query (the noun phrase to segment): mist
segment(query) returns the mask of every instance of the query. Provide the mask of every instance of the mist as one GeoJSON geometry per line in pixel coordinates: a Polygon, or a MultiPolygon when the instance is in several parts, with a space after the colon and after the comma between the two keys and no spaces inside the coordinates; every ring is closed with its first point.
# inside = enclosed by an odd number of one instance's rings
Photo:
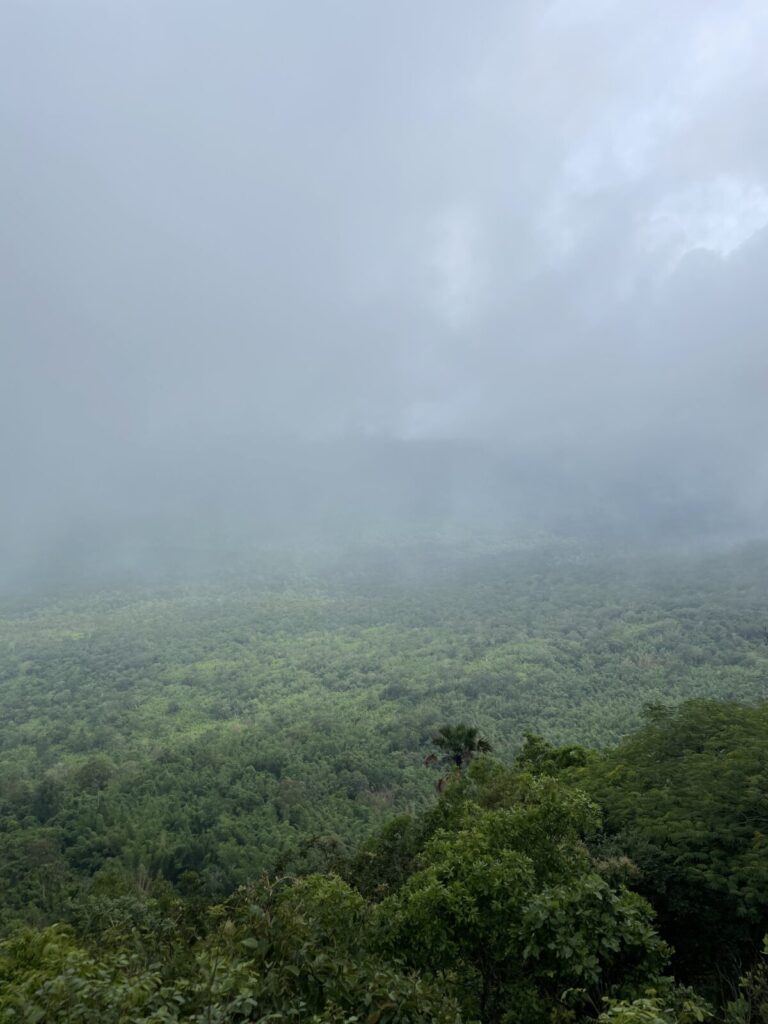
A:
{"type": "Polygon", "coordinates": [[[764,126],[768,11],[758,2],[577,2],[325,4],[8,0],[0,14],[3,228],[0,244],[0,452],[3,470],[0,546],[4,575],[17,579],[48,564],[139,563],[281,540],[494,532],[673,539],[763,536],[768,502],[768,131],[764,126]]]}

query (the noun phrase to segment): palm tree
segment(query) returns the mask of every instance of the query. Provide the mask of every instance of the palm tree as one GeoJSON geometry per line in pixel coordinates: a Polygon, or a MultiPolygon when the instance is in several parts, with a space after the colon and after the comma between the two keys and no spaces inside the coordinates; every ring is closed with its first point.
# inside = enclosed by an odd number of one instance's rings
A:
{"type": "Polygon", "coordinates": [[[441,752],[442,756],[432,753],[424,759],[424,765],[442,764],[448,770],[437,783],[437,787],[440,791],[451,776],[460,777],[462,770],[478,754],[492,752],[492,745],[480,736],[478,728],[461,723],[453,726],[447,725],[440,728],[432,737],[432,743],[441,752]]]}

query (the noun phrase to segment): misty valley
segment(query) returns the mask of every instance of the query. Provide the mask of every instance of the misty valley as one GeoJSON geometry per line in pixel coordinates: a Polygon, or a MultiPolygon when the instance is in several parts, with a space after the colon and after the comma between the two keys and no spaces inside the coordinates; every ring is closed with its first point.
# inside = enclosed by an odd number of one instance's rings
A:
{"type": "Polygon", "coordinates": [[[763,1021],[768,981],[760,950],[768,914],[768,544],[750,543],[717,550],[655,551],[553,540],[516,546],[427,542],[336,550],[270,549],[238,571],[148,582],[136,577],[31,584],[0,602],[0,975],[0,1019],[39,1021],[589,1021],[763,1021]],[[470,737],[434,747],[441,730],[467,725],[470,737]]]}
{"type": "Polygon", "coordinates": [[[768,4],[763,0],[296,0],[0,0],[0,1024],[768,1024],[768,4]]]}

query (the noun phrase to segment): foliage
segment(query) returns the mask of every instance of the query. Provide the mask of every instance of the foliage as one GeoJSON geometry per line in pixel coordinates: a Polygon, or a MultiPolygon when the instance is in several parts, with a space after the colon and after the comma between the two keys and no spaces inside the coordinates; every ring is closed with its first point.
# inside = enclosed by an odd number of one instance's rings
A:
{"type": "Polygon", "coordinates": [[[580,835],[595,822],[595,810],[582,795],[550,779],[520,779],[512,804],[492,811],[465,800],[451,826],[439,829],[423,848],[416,870],[397,893],[382,902],[376,912],[392,949],[404,952],[414,966],[434,970],[470,972],[464,990],[474,996],[465,1008],[483,1019],[528,1022],[549,1020],[554,1008],[562,1002],[582,1010],[599,1002],[601,993],[628,990],[655,977],[663,966],[668,951],[653,930],[650,909],[642,899],[622,888],[612,889],[593,869],[580,835]]]}
{"type": "Polygon", "coordinates": [[[708,1006],[693,993],[680,989],[671,989],[663,995],[658,994],[652,989],[642,997],[631,1001],[608,999],[606,1009],[598,1019],[598,1024],[700,1024],[711,1019],[712,1014],[708,1006]]]}
{"type": "Polygon", "coordinates": [[[728,1004],[726,1012],[727,1024],[768,1024],[768,936],[763,941],[762,954],[754,965],[740,981],[737,997],[728,1004]]]}
{"type": "Polygon", "coordinates": [[[697,700],[675,709],[659,705],[649,710],[647,725],[592,764],[586,773],[589,788],[604,810],[606,832],[640,869],[639,888],[656,907],[662,930],[675,947],[677,972],[690,981],[701,981],[703,976],[733,976],[743,962],[751,960],[768,925],[768,704],[751,707],[697,700]]]}
{"type": "Polygon", "coordinates": [[[486,753],[492,750],[491,744],[479,735],[479,728],[463,724],[456,725],[444,725],[433,735],[432,742],[443,754],[446,763],[462,768],[467,764],[479,753],[486,753]]]}
{"type": "Polygon", "coordinates": [[[766,1024],[766,971],[757,950],[768,925],[768,704],[749,704],[767,695],[768,548],[658,561],[599,555],[557,544],[544,551],[471,552],[336,562],[186,584],[5,600],[0,606],[0,907],[0,1020],[39,1022],[296,1021],[319,1024],[396,1021],[501,1024],[686,1024],[708,1018],[703,992],[724,1024],[766,1024]],[[422,759],[432,737],[456,780],[437,798],[422,759]],[[673,972],[698,991],[679,988],[665,966],[671,946],[673,972]],[[492,743],[497,758],[475,757],[492,743]]]}
{"type": "Polygon", "coordinates": [[[236,893],[223,907],[213,909],[220,922],[193,950],[148,965],[139,955],[109,950],[91,953],[77,944],[70,930],[55,925],[40,933],[25,931],[0,946],[0,1019],[26,1022],[55,1021],[67,1024],[98,1022],[176,1022],[294,1021],[339,1024],[365,1019],[373,1024],[460,1024],[456,1003],[427,980],[388,964],[359,948],[360,929],[365,923],[364,901],[337,878],[312,877],[292,885],[266,884],[236,893]]]}

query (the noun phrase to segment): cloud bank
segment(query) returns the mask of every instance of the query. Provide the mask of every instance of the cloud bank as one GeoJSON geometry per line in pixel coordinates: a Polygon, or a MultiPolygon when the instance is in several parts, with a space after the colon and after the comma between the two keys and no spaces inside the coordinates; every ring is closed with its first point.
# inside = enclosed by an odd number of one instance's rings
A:
{"type": "MultiPolygon", "coordinates": [[[[5,214],[0,251],[0,450],[5,474],[0,518],[6,546],[32,550],[51,529],[135,509],[174,517],[180,504],[210,506],[213,481],[228,501],[305,503],[312,493],[328,517],[354,492],[384,450],[377,494],[406,449],[426,468],[448,447],[485,453],[491,477],[524,470],[568,500],[567,482],[609,504],[611,490],[653,493],[665,488],[757,527],[768,508],[768,131],[766,127],[768,10],[757,1],[623,4],[612,0],[465,4],[448,0],[376,5],[337,0],[322,4],[124,0],[8,0],[0,16],[0,114],[6,146],[0,172],[5,214]]],[[[461,476],[480,456],[459,454],[434,486],[452,481],[440,508],[472,505],[461,489],[483,490],[485,477],[461,476]]],[[[392,486],[409,486],[427,472],[407,470],[392,486]]]]}

